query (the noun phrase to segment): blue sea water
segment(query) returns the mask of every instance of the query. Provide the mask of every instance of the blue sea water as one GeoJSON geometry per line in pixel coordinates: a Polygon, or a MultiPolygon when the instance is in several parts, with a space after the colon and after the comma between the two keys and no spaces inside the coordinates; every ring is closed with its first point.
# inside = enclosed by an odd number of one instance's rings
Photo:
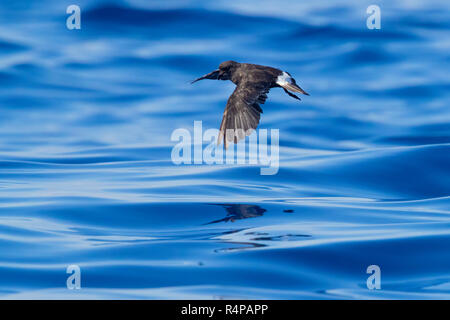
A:
{"type": "Polygon", "coordinates": [[[76,0],[81,9],[81,30],[66,29],[66,9],[74,1],[1,1],[0,14],[0,299],[197,299],[218,298],[269,299],[450,299],[450,84],[449,67],[450,37],[450,6],[448,1],[211,1],[120,1],[76,0]],[[261,175],[258,165],[174,165],[171,160],[171,133],[178,128],[192,129],[194,121],[203,121],[204,128],[218,128],[226,101],[234,87],[232,83],[205,80],[190,86],[189,81],[215,69],[221,61],[232,60],[273,66],[290,72],[310,95],[299,102],[274,88],[265,104],[260,129],[280,129],[280,167],[277,175],[261,175]],[[381,7],[381,30],[368,30],[366,8],[373,3],[381,7]],[[69,290],[66,286],[68,265],[81,267],[81,290],[69,290]],[[381,290],[369,290],[366,285],[369,265],[381,267],[381,290]]]}

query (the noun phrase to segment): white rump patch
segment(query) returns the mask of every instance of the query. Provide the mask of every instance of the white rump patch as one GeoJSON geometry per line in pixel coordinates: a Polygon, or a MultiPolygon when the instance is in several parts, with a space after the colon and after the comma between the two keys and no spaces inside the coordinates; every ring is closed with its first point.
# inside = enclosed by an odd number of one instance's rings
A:
{"type": "Polygon", "coordinates": [[[290,75],[283,71],[283,73],[277,77],[276,83],[281,86],[283,86],[287,84],[291,84],[292,83],[292,79],[290,75]]]}

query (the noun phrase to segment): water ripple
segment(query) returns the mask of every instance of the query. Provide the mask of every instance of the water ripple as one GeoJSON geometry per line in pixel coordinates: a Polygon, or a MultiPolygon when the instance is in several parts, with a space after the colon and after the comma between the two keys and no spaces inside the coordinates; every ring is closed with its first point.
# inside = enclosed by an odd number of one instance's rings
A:
{"type": "Polygon", "coordinates": [[[119,2],[90,0],[82,1],[82,29],[70,31],[65,28],[65,12],[55,0],[45,0],[37,5],[11,1],[0,4],[0,16],[5,27],[0,32],[0,274],[0,297],[7,299],[172,299],[239,298],[268,299],[448,299],[450,295],[450,209],[450,129],[448,61],[449,5],[435,0],[422,4],[382,3],[382,30],[366,29],[366,4],[354,5],[340,0],[332,5],[321,0],[312,3],[259,1],[255,2],[198,1],[188,4],[178,1],[161,4],[140,0],[119,2]],[[176,128],[192,129],[195,120],[203,120],[203,128],[218,128],[225,103],[234,86],[229,83],[205,82],[191,87],[189,81],[217,67],[220,61],[231,59],[275,66],[291,72],[311,96],[298,103],[275,88],[264,106],[261,127],[280,129],[280,167],[277,176],[260,176],[260,165],[174,165],[170,157],[173,144],[169,137],[176,128]],[[82,290],[66,290],[67,265],[78,264],[82,271],[82,290]],[[367,266],[377,263],[382,271],[382,290],[367,290],[367,266]]]}

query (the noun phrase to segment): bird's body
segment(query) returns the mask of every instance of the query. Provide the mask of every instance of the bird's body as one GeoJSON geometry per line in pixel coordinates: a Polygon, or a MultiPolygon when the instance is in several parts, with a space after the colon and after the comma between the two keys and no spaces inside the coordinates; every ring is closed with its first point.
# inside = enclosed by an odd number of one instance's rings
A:
{"type": "Polygon", "coordinates": [[[228,100],[224,113],[220,129],[218,144],[223,140],[226,149],[229,142],[234,141],[236,143],[241,139],[250,134],[258,126],[262,110],[259,104],[264,104],[267,98],[267,94],[271,88],[280,87],[290,96],[300,100],[300,98],[288,91],[298,92],[308,95],[304,90],[299,87],[289,73],[278,69],[266,66],[244,63],[239,63],[232,61],[227,61],[220,64],[219,69],[193,81],[192,83],[204,79],[229,80],[236,84],[236,88],[228,100]]]}

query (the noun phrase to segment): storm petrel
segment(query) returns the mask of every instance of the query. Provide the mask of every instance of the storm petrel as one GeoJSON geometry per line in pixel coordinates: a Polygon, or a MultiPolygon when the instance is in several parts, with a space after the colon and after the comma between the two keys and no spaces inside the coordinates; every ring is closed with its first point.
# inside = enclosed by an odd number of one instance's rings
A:
{"type": "Polygon", "coordinates": [[[236,84],[236,88],[229,98],[225,109],[220,127],[220,131],[217,143],[219,145],[223,141],[226,149],[230,141],[236,143],[257,128],[260,120],[260,115],[263,111],[259,104],[264,104],[267,98],[267,94],[271,88],[280,87],[290,96],[296,99],[300,100],[300,98],[289,91],[310,95],[297,85],[295,79],[287,72],[271,67],[245,63],[240,63],[233,61],[226,61],[221,63],[218,69],[207,74],[191,82],[191,84],[203,79],[224,80],[229,80],[236,84]]]}

